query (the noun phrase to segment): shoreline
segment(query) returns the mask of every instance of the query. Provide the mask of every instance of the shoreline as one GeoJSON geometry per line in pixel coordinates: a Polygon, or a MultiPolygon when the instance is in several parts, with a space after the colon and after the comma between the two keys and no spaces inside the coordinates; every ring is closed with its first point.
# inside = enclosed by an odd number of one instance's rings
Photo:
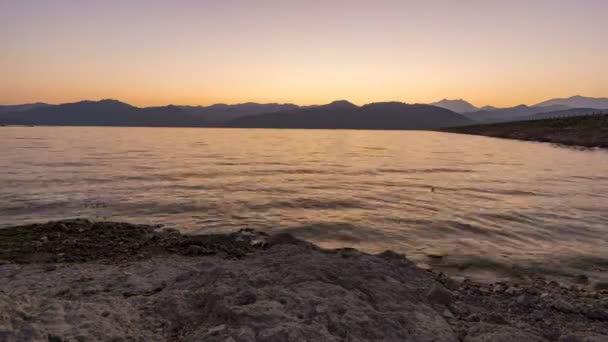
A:
{"type": "Polygon", "coordinates": [[[566,146],[589,148],[600,148],[604,149],[608,148],[608,114],[595,115],[523,121],[506,122],[446,128],[441,130],[443,132],[483,136],[525,141],[546,142],[566,146]]]}
{"type": "MultiPolygon", "coordinates": [[[[155,226],[76,219],[0,229],[0,312],[9,313],[0,316],[0,338],[51,341],[75,339],[96,340],[131,337],[136,340],[272,341],[299,340],[335,341],[341,340],[462,341],[608,341],[608,284],[596,284],[596,290],[587,290],[582,286],[566,286],[538,277],[522,283],[506,282],[485,284],[451,278],[441,273],[419,268],[404,256],[389,251],[372,255],[353,249],[326,250],[286,234],[269,235],[251,230],[220,235],[185,235],[155,226]]],[[[580,278],[581,285],[589,280],[580,278]]]]}

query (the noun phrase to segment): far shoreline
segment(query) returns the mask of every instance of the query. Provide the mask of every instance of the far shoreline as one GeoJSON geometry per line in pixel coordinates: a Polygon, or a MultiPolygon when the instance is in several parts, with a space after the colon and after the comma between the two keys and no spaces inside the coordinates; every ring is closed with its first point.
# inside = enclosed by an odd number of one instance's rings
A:
{"type": "Polygon", "coordinates": [[[588,148],[600,148],[604,149],[608,148],[608,114],[597,114],[593,115],[548,119],[497,123],[445,128],[440,130],[442,132],[483,136],[525,141],[546,142],[566,146],[588,148]]]}

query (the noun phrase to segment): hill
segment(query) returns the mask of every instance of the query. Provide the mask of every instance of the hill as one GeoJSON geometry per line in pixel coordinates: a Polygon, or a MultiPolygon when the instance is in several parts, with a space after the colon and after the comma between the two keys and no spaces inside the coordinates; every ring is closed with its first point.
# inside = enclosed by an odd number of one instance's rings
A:
{"type": "Polygon", "coordinates": [[[102,100],[100,101],[86,101],[41,107],[19,112],[5,113],[0,116],[0,123],[7,124],[52,125],[83,126],[203,126],[204,120],[191,117],[180,108],[175,106],[144,108],[140,108],[115,100],[102,100]]]}
{"type": "Polygon", "coordinates": [[[473,122],[461,115],[445,109],[428,105],[416,104],[412,105],[396,102],[374,103],[359,107],[345,101],[337,101],[327,105],[303,108],[286,112],[279,112],[245,117],[231,121],[227,124],[232,127],[281,128],[345,129],[429,129],[470,124],[473,122]]]}
{"type": "Polygon", "coordinates": [[[450,110],[454,112],[462,114],[463,113],[468,113],[478,111],[479,109],[468,102],[462,99],[454,100],[443,99],[443,100],[429,104],[431,105],[439,107],[450,110]]]}
{"type": "Polygon", "coordinates": [[[46,107],[51,105],[44,103],[39,103],[24,104],[12,105],[0,105],[0,113],[7,113],[25,111],[33,109],[46,107]]]}
{"type": "Polygon", "coordinates": [[[580,96],[576,95],[569,98],[560,98],[548,100],[535,105],[533,107],[545,107],[549,106],[560,105],[575,108],[575,107],[580,108],[608,109],[608,98],[596,98],[580,96]]]}
{"type": "Polygon", "coordinates": [[[561,105],[554,105],[543,107],[538,107],[523,105],[507,108],[497,108],[490,110],[482,110],[465,114],[467,117],[475,121],[485,123],[499,122],[514,121],[540,113],[570,109],[571,108],[561,105]]]}

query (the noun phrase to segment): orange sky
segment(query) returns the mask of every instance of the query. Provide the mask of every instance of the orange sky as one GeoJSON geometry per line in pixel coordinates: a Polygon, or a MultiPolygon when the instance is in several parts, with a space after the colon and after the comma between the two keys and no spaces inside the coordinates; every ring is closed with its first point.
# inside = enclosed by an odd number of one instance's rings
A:
{"type": "Polygon", "coordinates": [[[0,0],[0,103],[7,104],[41,101],[56,103],[91,99],[114,98],[136,105],[236,103],[241,102],[288,102],[300,104],[326,103],[336,99],[346,99],[358,104],[390,100],[425,103],[447,98],[463,98],[477,105],[511,106],[523,103],[533,104],[549,98],[577,95],[608,97],[608,19],[608,1],[454,1],[340,0],[328,1],[220,0],[216,1],[158,0],[109,1],[29,0],[20,1],[0,0]]]}

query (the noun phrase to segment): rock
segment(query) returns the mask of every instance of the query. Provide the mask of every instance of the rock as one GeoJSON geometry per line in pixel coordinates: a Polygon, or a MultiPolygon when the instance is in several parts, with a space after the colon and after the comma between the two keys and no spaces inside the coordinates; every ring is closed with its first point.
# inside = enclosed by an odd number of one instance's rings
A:
{"type": "Polygon", "coordinates": [[[0,266],[3,265],[11,263],[9,261],[0,259],[0,266]]]}
{"type": "Polygon", "coordinates": [[[481,316],[479,315],[480,314],[474,313],[466,317],[465,320],[473,322],[480,322],[481,320],[481,316]]]}
{"type": "Polygon", "coordinates": [[[237,332],[236,339],[237,342],[256,342],[255,332],[252,328],[248,327],[241,327],[239,331],[237,332]]]}
{"type": "Polygon", "coordinates": [[[547,313],[541,310],[536,310],[529,316],[532,320],[536,321],[540,321],[544,319],[547,315],[547,313]]]}
{"type": "Polygon", "coordinates": [[[510,286],[512,287],[508,287],[504,292],[509,295],[516,295],[522,292],[523,291],[519,288],[515,287],[510,286]]]}
{"type": "Polygon", "coordinates": [[[483,323],[475,323],[467,332],[467,334],[464,339],[464,342],[511,342],[515,341],[536,342],[545,342],[545,339],[539,336],[528,333],[522,330],[517,329],[502,325],[494,325],[483,323]]]}
{"type": "Polygon", "coordinates": [[[559,298],[555,300],[554,300],[551,305],[555,310],[565,313],[571,313],[575,312],[575,309],[573,305],[563,299],[559,298]]]}
{"type": "Polygon", "coordinates": [[[561,334],[558,328],[550,327],[545,329],[542,332],[542,336],[548,340],[551,341],[556,341],[560,338],[561,334]]]}
{"type": "Polygon", "coordinates": [[[249,288],[244,290],[239,293],[236,299],[236,304],[239,305],[247,305],[252,304],[256,302],[257,298],[255,291],[249,288]]]}
{"type": "Polygon", "coordinates": [[[453,296],[451,292],[441,285],[437,283],[434,283],[431,288],[427,294],[427,297],[433,302],[444,305],[448,307],[452,306],[453,300],[453,296]]]}
{"type": "Polygon", "coordinates": [[[494,289],[493,289],[495,293],[501,293],[505,292],[506,288],[503,284],[496,284],[498,285],[494,286],[494,289]]]}
{"type": "Polygon", "coordinates": [[[527,294],[523,294],[519,296],[515,300],[517,304],[524,307],[533,307],[536,302],[536,298],[531,295],[527,294]]]}
{"type": "Polygon", "coordinates": [[[485,322],[493,324],[498,324],[503,325],[508,324],[508,323],[504,317],[497,313],[491,313],[487,315],[483,320],[485,322]]]}
{"type": "Polygon", "coordinates": [[[574,280],[575,283],[580,284],[587,284],[589,281],[588,277],[586,275],[582,274],[576,276],[574,280]]]}
{"type": "Polygon", "coordinates": [[[594,288],[596,291],[603,290],[608,290],[608,282],[605,282],[602,281],[595,283],[594,288]]]}
{"type": "Polygon", "coordinates": [[[226,324],[222,324],[211,328],[207,331],[207,335],[216,335],[226,330],[226,324]]]}
{"type": "Polygon", "coordinates": [[[595,320],[608,321],[608,310],[602,309],[597,307],[585,311],[584,314],[587,317],[595,320]]]}
{"type": "Polygon", "coordinates": [[[583,340],[577,336],[576,335],[568,334],[569,335],[562,336],[559,338],[559,342],[583,342],[583,340]]]}
{"type": "Polygon", "coordinates": [[[47,337],[48,342],[62,342],[64,341],[63,338],[57,335],[53,334],[49,334],[47,337]]]}
{"type": "Polygon", "coordinates": [[[443,312],[443,317],[450,319],[454,319],[455,317],[453,313],[448,309],[445,309],[443,312]]]}
{"type": "Polygon", "coordinates": [[[186,251],[188,255],[198,255],[203,254],[204,250],[203,247],[196,245],[189,245],[186,251]]]}
{"type": "Polygon", "coordinates": [[[47,272],[51,272],[57,270],[57,266],[54,264],[45,264],[43,267],[44,271],[47,272]]]}

